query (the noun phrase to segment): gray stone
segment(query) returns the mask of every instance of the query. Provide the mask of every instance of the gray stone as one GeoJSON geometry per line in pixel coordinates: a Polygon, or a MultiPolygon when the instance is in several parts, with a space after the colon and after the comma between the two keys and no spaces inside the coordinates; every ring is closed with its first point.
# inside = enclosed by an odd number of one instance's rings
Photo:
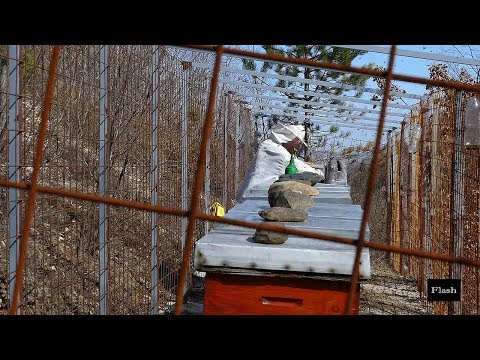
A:
{"type": "Polygon", "coordinates": [[[276,182],[271,185],[268,191],[269,194],[274,191],[286,189],[294,190],[299,191],[306,195],[313,196],[315,196],[319,194],[319,190],[310,185],[302,184],[298,182],[294,181],[285,181],[281,182],[276,182]]]}
{"type": "Polygon", "coordinates": [[[310,180],[294,179],[279,179],[274,182],[275,183],[285,182],[288,181],[292,181],[300,183],[311,186],[311,182],[310,180]]]}
{"type": "Polygon", "coordinates": [[[277,181],[281,182],[281,181],[302,180],[306,180],[310,181],[310,185],[313,186],[317,183],[322,181],[324,178],[323,176],[317,173],[311,172],[300,172],[302,173],[292,174],[285,174],[281,175],[277,181]]]}
{"type": "Polygon", "coordinates": [[[307,220],[308,216],[307,211],[300,209],[294,209],[283,207],[273,207],[266,210],[262,210],[257,213],[264,219],[269,221],[273,221],[298,222],[302,222],[307,220]]]}
{"type": "Polygon", "coordinates": [[[288,208],[305,210],[308,207],[313,206],[313,201],[309,195],[306,195],[298,191],[287,189],[284,190],[279,190],[271,192],[268,196],[268,200],[271,207],[284,207],[288,208]]]}
{"type": "MultiPolygon", "coordinates": [[[[253,237],[254,241],[258,243],[267,244],[283,244],[288,238],[288,234],[276,233],[278,232],[257,229],[253,237]]],[[[285,227],[279,223],[284,229],[285,227]]]]}

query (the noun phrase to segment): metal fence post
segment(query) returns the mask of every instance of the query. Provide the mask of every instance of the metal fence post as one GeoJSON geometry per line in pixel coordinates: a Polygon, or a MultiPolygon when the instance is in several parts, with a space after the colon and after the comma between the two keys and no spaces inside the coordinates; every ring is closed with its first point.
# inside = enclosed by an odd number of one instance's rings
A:
{"type": "MultiPolygon", "coordinates": [[[[211,140],[210,138],[207,144],[206,154],[205,173],[204,187],[205,205],[205,211],[208,215],[209,212],[210,200],[210,188],[211,184],[210,173],[210,150],[211,140]]],[[[209,232],[209,221],[204,220],[204,224],[205,234],[209,232]]]]}
{"type": "Polygon", "coordinates": [[[223,199],[222,199],[224,208],[225,207],[227,207],[227,200],[228,188],[227,175],[228,177],[227,168],[227,163],[228,141],[227,143],[228,135],[227,129],[228,127],[228,93],[225,93],[224,100],[224,141],[223,145],[224,161],[223,185],[223,199]]]}
{"type": "MultiPolygon", "coordinates": [[[[421,131],[421,135],[418,162],[419,160],[418,188],[418,207],[419,229],[419,247],[421,250],[425,250],[425,211],[424,186],[425,182],[424,177],[424,162],[425,134],[426,130],[425,125],[425,118],[427,109],[425,108],[425,104],[421,103],[420,125],[421,131]]],[[[418,260],[418,288],[421,295],[424,295],[424,258],[420,257],[418,260]]]]}
{"type": "MultiPolygon", "coordinates": [[[[401,134],[396,134],[394,141],[394,161],[393,165],[394,169],[394,179],[393,183],[394,189],[393,208],[394,214],[394,236],[393,240],[395,245],[401,246],[400,235],[400,220],[401,222],[400,213],[400,209],[401,191],[400,187],[401,173],[400,174],[401,168],[400,164],[401,158],[401,144],[400,140],[401,134]]],[[[400,272],[401,254],[397,253],[393,253],[393,258],[394,270],[400,272]]]]}
{"type": "MultiPolygon", "coordinates": [[[[387,242],[390,246],[392,244],[391,237],[391,229],[392,217],[390,203],[391,205],[391,196],[390,192],[391,182],[391,162],[390,157],[391,129],[387,133],[387,139],[385,148],[386,150],[386,179],[385,196],[387,212],[387,242]]],[[[386,258],[389,264],[391,257],[391,252],[386,252],[386,258]]]]}
{"type": "MultiPolygon", "coordinates": [[[[188,209],[188,95],[189,91],[188,86],[189,70],[190,72],[191,63],[187,62],[182,62],[183,71],[181,73],[181,132],[182,142],[181,146],[182,160],[182,185],[181,194],[182,198],[181,205],[182,210],[187,211],[188,209]]],[[[188,219],[186,217],[182,217],[182,249],[184,248],[187,228],[187,223],[188,219]]]]}
{"type": "MultiPolygon", "coordinates": [[[[451,248],[451,255],[463,257],[463,218],[464,196],[462,189],[464,184],[463,173],[463,136],[462,132],[463,128],[462,117],[462,91],[456,91],[455,114],[453,153],[453,170],[451,194],[453,200],[451,203],[452,208],[451,213],[452,218],[451,225],[451,237],[452,241],[451,248]]],[[[462,279],[462,268],[460,263],[452,263],[450,267],[450,278],[455,279],[462,279]]],[[[449,313],[458,314],[462,314],[462,301],[449,302],[449,313]]]]}
{"type": "MultiPolygon", "coordinates": [[[[210,201],[211,185],[210,169],[211,161],[211,144],[212,142],[210,137],[207,143],[206,149],[205,168],[204,191],[205,213],[209,214],[210,201]]],[[[209,221],[205,220],[204,223],[204,229],[206,235],[209,231],[209,221]]],[[[216,122],[216,118],[214,118],[214,125],[216,122]]]]}
{"type": "MultiPolygon", "coordinates": [[[[99,196],[106,196],[107,173],[109,156],[108,152],[109,146],[107,137],[109,114],[109,91],[108,87],[109,63],[109,45],[101,45],[100,48],[100,148],[99,161],[100,159],[99,196]]],[[[108,257],[107,238],[108,224],[107,205],[104,203],[99,203],[99,236],[100,276],[100,282],[99,297],[100,307],[99,311],[101,316],[107,314],[107,303],[108,257]]]]}
{"type": "MultiPolygon", "coordinates": [[[[439,251],[439,236],[437,219],[437,214],[441,207],[438,200],[438,189],[439,187],[437,183],[440,170],[440,161],[438,155],[439,135],[441,103],[438,101],[433,114],[432,123],[431,152],[430,169],[431,167],[430,177],[431,181],[430,186],[430,195],[429,220],[428,220],[430,228],[430,244],[428,251],[437,252],[439,251]]],[[[437,275],[439,260],[430,260],[431,265],[429,270],[427,279],[433,278],[437,278],[438,274],[437,275]]],[[[436,313],[441,305],[440,303],[439,303],[433,303],[433,305],[436,313]]]]}
{"type": "MultiPolygon", "coordinates": [[[[412,242],[412,224],[413,226],[411,208],[413,187],[412,180],[414,176],[413,163],[413,156],[410,152],[406,144],[406,156],[407,164],[406,173],[407,177],[406,188],[406,195],[405,197],[406,203],[404,207],[405,215],[403,218],[405,223],[404,228],[404,242],[406,247],[411,249],[413,245],[412,242]]],[[[409,256],[405,256],[404,261],[405,262],[404,267],[407,275],[411,275],[412,260],[415,261],[409,256]]],[[[412,131],[412,115],[409,120],[409,137],[412,131]]],[[[407,139],[405,141],[409,144],[411,140],[407,139]]]]}
{"type": "MultiPolygon", "coordinates": [[[[151,192],[151,205],[158,205],[158,196],[157,192],[158,188],[158,117],[159,113],[158,104],[159,88],[158,90],[159,64],[159,47],[155,45],[152,49],[152,122],[151,145],[151,161],[150,170],[151,192]]],[[[151,249],[150,253],[151,259],[151,297],[150,310],[151,314],[156,315],[158,314],[158,263],[157,259],[158,245],[158,212],[151,212],[151,249]]]]}
{"type": "MultiPolygon", "coordinates": [[[[20,150],[19,114],[20,106],[20,81],[19,74],[20,70],[19,61],[19,54],[20,46],[16,45],[10,45],[8,49],[8,71],[9,93],[8,106],[9,110],[8,115],[8,180],[18,182],[20,181],[20,166],[19,162],[20,150]]],[[[20,225],[20,192],[18,188],[8,187],[8,223],[9,239],[8,243],[9,249],[9,272],[8,276],[9,288],[9,303],[12,304],[13,298],[16,275],[16,270],[19,253],[20,225]]]]}
{"type": "MultiPolygon", "coordinates": [[[[399,177],[399,231],[400,229],[399,237],[400,241],[399,245],[404,248],[404,220],[403,216],[404,216],[403,200],[404,196],[403,197],[404,185],[403,187],[404,179],[402,171],[406,171],[403,168],[403,153],[402,148],[404,148],[404,137],[405,125],[406,125],[405,121],[402,121],[401,126],[399,154],[399,165],[398,169],[399,177]]],[[[404,261],[404,257],[403,254],[399,254],[400,261],[399,270],[400,274],[404,273],[403,265],[404,261]]]]}
{"type": "MultiPolygon", "coordinates": [[[[389,197],[390,205],[389,203],[390,216],[389,239],[389,244],[394,244],[394,238],[395,234],[394,232],[395,228],[394,221],[395,223],[393,211],[394,205],[394,189],[395,177],[394,173],[395,169],[395,143],[396,135],[392,136],[391,133],[389,139],[390,143],[389,148],[390,146],[389,181],[389,197]]],[[[390,251],[389,256],[389,264],[393,269],[394,263],[394,255],[390,251]]]]}
{"type": "Polygon", "coordinates": [[[234,185],[235,183],[234,190],[234,196],[236,196],[239,189],[239,183],[238,185],[239,179],[239,149],[240,143],[239,145],[240,129],[239,125],[240,119],[240,107],[241,105],[237,102],[236,101],[237,106],[233,105],[235,106],[234,114],[235,128],[235,170],[234,185]]]}

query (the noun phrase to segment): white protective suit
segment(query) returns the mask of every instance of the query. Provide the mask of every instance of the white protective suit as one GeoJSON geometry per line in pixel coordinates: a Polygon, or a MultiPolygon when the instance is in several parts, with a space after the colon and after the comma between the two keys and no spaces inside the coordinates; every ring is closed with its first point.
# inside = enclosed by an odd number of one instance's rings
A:
{"type": "MultiPolygon", "coordinates": [[[[281,144],[293,140],[296,136],[303,142],[305,134],[304,125],[287,125],[277,124],[273,129],[268,139],[264,141],[259,145],[258,150],[248,169],[242,186],[237,196],[237,201],[242,202],[245,200],[244,195],[250,192],[252,188],[258,185],[264,185],[269,186],[279,178],[279,176],[285,173],[285,167],[290,163],[291,154],[281,144]]],[[[306,164],[301,160],[295,157],[295,162],[298,172],[313,172],[324,176],[323,172],[306,164]]]]}

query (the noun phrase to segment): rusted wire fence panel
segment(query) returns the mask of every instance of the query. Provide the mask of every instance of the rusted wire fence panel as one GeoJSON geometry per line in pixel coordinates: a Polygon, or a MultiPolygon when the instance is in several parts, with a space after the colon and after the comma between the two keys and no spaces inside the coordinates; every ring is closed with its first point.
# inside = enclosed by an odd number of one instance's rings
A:
{"type": "MultiPolygon", "coordinates": [[[[479,236],[478,203],[479,184],[478,165],[478,149],[466,149],[463,145],[463,125],[466,99],[470,95],[450,90],[434,92],[427,102],[412,113],[406,125],[402,126],[402,131],[392,138],[395,143],[392,158],[397,160],[397,168],[392,161],[392,169],[394,181],[392,199],[392,242],[408,248],[475,259],[479,258],[478,240],[479,236]],[[417,123],[422,127],[421,141],[416,151],[408,151],[412,141],[411,133],[417,123]]],[[[474,267],[448,263],[444,261],[394,255],[392,266],[396,270],[417,280],[419,289],[429,312],[437,314],[479,314],[479,302],[478,269],[474,267]],[[462,279],[462,302],[427,302],[427,279],[450,279],[462,279]]]]}
{"type": "MultiPolygon", "coordinates": [[[[8,52],[8,46],[4,45],[0,45],[0,178],[8,178],[8,138],[9,134],[8,129],[8,120],[9,82],[8,65],[9,61],[8,52]]],[[[0,187],[0,314],[6,312],[10,299],[9,294],[8,278],[9,270],[9,241],[8,212],[7,194],[9,189],[5,187],[0,187]]]]}
{"type": "MultiPolygon", "coordinates": [[[[420,202],[418,201],[419,197],[419,175],[420,169],[419,165],[420,149],[412,149],[408,148],[408,158],[409,178],[407,200],[407,219],[409,239],[408,245],[412,249],[420,249],[420,202]]],[[[408,257],[408,269],[407,273],[414,278],[419,278],[419,259],[414,257],[408,257]]],[[[408,125],[410,135],[414,130],[416,125],[420,124],[421,109],[415,109],[412,113],[408,125]]]]}
{"type": "Polygon", "coordinates": [[[230,210],[235,204],[235,175],[238,171],[237,164],[235,156],[236,152],[236,144],[235,137],[237,129],[236,128],[236,104],[230,93],[226,96],[228,100],[227,105],[227,161],[227,167],[231,173],[228,174],[227,185],[227,199],[226,210],[230,210]]]}
{"type": "MultiPolygon", "coordinates": [[[[38,194],[34,219],[30,233],[30,245],[28,250],[21,309],[24,314],[94,314],[98,312],[98,204],[45,194],[38,194]]],[[[98,46],[66,46],[60,59],[56,89],[45,145],[44,157],[39,179],[40,185],[82,192],[96,193],[98,187],[98,155],[98,133],[99,105],[98,81],[99,77],[98,64],[99,59],[98,46]]],[[[23,138],[20,154],[22,176],[28,183],[31,173],[42,102],[48,76],[51,48],[46,46],[22,46],[20,52],[23,63],[21,94],[24,100],[20,120],[24,127],[23,138]]]]}
{"type": "MultiPolygon", "coordinates": [[[[187,164],[183,162],[188,160],[187,154],[182,147],[185,143],[188,147],[188,138],[187,127],[182,128],[182,122],[187,114],[187,99],[186,82],[188,69],[184,69],[181,63],[165,53],[163,49],[159,65],[158,129],[158,157],[157,161],[158,169],[158,205],[182,208],[187,202],[182,191],[183,182],[182,177],[187,175],[187,164]]],[[[158,292],[159,314],[171,308],[171,302],[174,301],[182,252],[182,218],[158,214],[158,274],[159,278],[158,292]]],[[[184,183],[186,188],[189,183],[184,183]]]]}
{"type": "MultiPolygon", "coordinates": [[[[410,169],[410,165],[408,147],[407,143],[408,139],[409,131],[406,123],[402,123],[400,138],[399,171],[400,178],[399,179],[400,196],[399,201],[399,216],[400,222],[399,226],[400,236],[399,242],[401,247],[409,247],[409,233],[410,233],[408,225],[408,201],[409,191],[410,169]]],[[[407,273],[409,260],[406,256],[400,254],[400,273],[407,273]]]]}
{"type": "MultiPolygon", "coordinates": [[[[161,46],[107,46],[64,46],[61,53],[39,184],[81,193],[98,194],[125,200],[188,210],[200,147],[200,141],[210,88],[211,74],[205,70],[191,68],[176,52],[161,46]]],[[[161,314],[171,311],[175,298],[183,250],[182,245],[186,220],[175,216],[39,193],[30,235],[23,289],[20,301],[20,312],[26,314],[161,314]]],[[[52,46],[13,46],[19,52],[9,63],[9,46],[0,46],[0,178],[9,179],[9,172],[14,168],[18,177],[10,180],[28,182],[31,175],[42,102],[45,91],[52,46]],[[9,158],[9,135],[16,137],[18,149],[10,146],[14,161],[9,158]],[[17,69],[15,81],[8,73],[10,65],[17,69]],[[15,102],[14,112],[9,111],[9,103],[15,102]]],[[[229,208],[235,203],[235,181],[242,181],[245,169],[237,165],[250,162],[254,149],[253,118],[243,105],[224,95],[234,87],[223,85],[216,102],[215,122],[207,164],[208,171],[200,202],[201,212],[207,212],[211,203],[218,202],[229,208]]],[[[0,187],[0,312],[7,311],[10,298],[10,284],[14,284],[16,247],[8,249],[13,226],[9,217],[8,192],[16,194],[18,221],[16,225],[20,232],[23,214],[22,206],[28,194],[15,188],[0,187]]],[[[197,222],[195,238],[201,238],[209,229],[202,220],[197,222]]],[[[197,55],[190,58],[213,62],[214,56],[197,55]]]]}
{"type": "MultiPolygon", "coordinates": [[[[150,203],[150,178],[152,117],[151,112],[152,86],[151,82],[152,62],[151,46],[109,46],[107,92],[108,90],[108,122],[106,135],[107,141],[107,167],[106,195],[127,200],[150,203]]],[[[108,206],[107,210],[108,226],[107,230],[108,274],[108,314],[148,314],[150,302],[150,217],[148,213],[132,209],[108,206]]]]}
{"type": "MultiPolygon", "coordinates": [[[[400,226],[401,222],[400,203],[401,202],[400,195],[400,180],[401,158],[401,145],[400,134],[396,134],[394,138],[394,144],[393,167],[393,186],[392,184],[393,192],[392,212],[393,214],[393,239],[392,243],[397,246],[400,246],[401,242],[401,230],[400,226]]],[[[401,255],[397,253],[393,253],[393,269],[399,272],[401,271],[401,255]]]]}
{"type": "Polygon", "coordinates": [[[227,172],[227,160],[225,150],[227,132],[226,131],[226,99],[224,94],[224,91],[220,90],[216,102],[215,122],[209,150],[210,154],[210,162],[206,164],[209,165],[210,195],[210,203],[206,205],[214,204],[216,202],[223,205],[226,200],[226,180],[228,175],[227,172]]]}
{"type": "MultiPolygon", "coordinates": [[[[176,297],[187,219],[162,213],[133,210],[132,204],[122,207],[74,199],[74,194],[86,193],[189,211],[200,150],[200,140],[206,115],[212,72],[208,70],[190,66],[196,60],[212,65],[215,56],[158,46],[65,46],[62,50],[38,185],[70,191],[70,197],[55,196],[40,192],[37,199],[34,220],[29,230],[29,243],[23,288],[20,297],[20,314],[161,314],[171,311],[176,297]]],[[[479,150],[463,147],[464,106],[469,95],[447,90],[436,92],[404,122],[401,131],[389,135],[387,171],[388,243],[413,251],[420,250],[479,261],[479,150]],[[422,129],[420,147],[411,152],[411,134],[418,123],[422,129]]],[[[9,188],[2,187],[0,193],[1,230],[0,247],[0,312],[8,308],[15,278],[18,239],[22,231],[23,205],[28,195],[4,180],[29,183],[52,50],[52,46],[0,46],[0,177],[9,188]]],[[[235,197],[256,148],[255,127],[251,113],[235,95],[235,87],[222,84],[215,101],[213,135],[207,150],[205,178],[199,200],[200,212],[208,212],[211,204],[219,201],[228,211],[235,203],[235,197]]],[[[428,312],[440,314],[479,314],[479,268],[395,253],[389,258],[395,270],[416,280],[425,301],[427,279],[459,278],[463,281],[462,302],[453,304],[444,302],[428,303],[428,312]]],[[[194,239],[202,237],[212,226],[201,219],[195,225],[194,239]]],[[[456,89],[469,89],[457,84],[456,89]]]]}
{"type": "Polygon", "coordinates": [[[237,185],[237,190],[244,178],[249,168],[250,162],[246,159],[251,159],[255,152],[255,131],[253,122],[251,121],[252,117],[251,110],[240,105],[239,132],[239,137],[238,135],[239,142],[238,149],[239,147],[238,153],[241,158],[239,162],[239,181],[237,185]]]}
{"type": "MultiPolygon", "coordinates": [[[[478,149],[466,149],[464,155],[465,162],[464,183],[463,193],[465,194],[464,200],[463,235],[463,252],[464,256],[473,258],[480,257],[479,248],[479,213],[480,169],[480,150],[478,149]]],[[[462,266],[462,288],[463,293],[462,308],[462,314],[480,314],[480,287],[479,282],[480,280],[478,268],[462,266]]]]}

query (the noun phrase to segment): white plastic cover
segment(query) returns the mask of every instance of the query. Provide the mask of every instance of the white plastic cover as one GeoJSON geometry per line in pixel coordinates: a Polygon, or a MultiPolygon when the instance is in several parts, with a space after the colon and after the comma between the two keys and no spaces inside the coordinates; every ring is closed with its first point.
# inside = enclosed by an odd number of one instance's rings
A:
{"type": "Polygon", "coordinates": [[[290,125],[276,124],[273,128],[269,137],[271,139],[275,142],[279,144],[286,143],[293,140],[296,137],[300,139],[304,145],[306,145],[304,141],[305,134],[304,125],[290,125]]]}
{"type": "MultiPolygon", "coordinates": [[[[273,129],[269,138],[261,143],[255,156],[245,176],[244,181],[237,197],[237,202],[243,202],[245,199],[245,194],[249,193],[252,187],[259,185],[269,185],[278,179],[280,175],[284,174],[286,166],[288,165],[291,155],[281,144],[292,140],[296,137],[303,141],[305,133],[303,125],[286,125],[277,124],[273,129]]],[[[323,172],[304,163],[303,161],[296,158],[295,162],[298,172],[312,172],[317,173],[323,176],[323,172]]]]}

